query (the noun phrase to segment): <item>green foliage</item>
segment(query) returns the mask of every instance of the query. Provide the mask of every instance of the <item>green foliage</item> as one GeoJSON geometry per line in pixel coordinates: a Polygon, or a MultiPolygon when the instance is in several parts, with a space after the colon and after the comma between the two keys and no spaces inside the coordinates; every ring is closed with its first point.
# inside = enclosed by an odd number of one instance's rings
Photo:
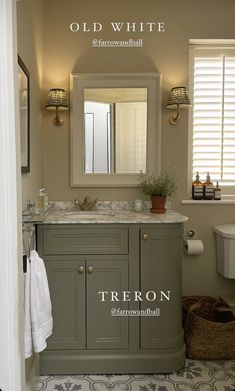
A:
{"type": "Polygon", "coordinates": [[[170,196],[176,193],[177,188],[175,180],[175,178],[166,172],[162,173],[161,173],[159,177],[156,177],[152,175],[140,173],[140,182],[141,186],[143,189],[144,194],[152,196],[153,195],[170,196]]]}

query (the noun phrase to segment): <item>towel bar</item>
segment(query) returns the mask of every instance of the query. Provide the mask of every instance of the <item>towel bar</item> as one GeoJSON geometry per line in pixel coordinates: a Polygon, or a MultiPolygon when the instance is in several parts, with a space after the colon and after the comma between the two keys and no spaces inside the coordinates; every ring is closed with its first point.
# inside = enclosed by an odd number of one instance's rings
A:
{"type": "Polygon", "coordinates": [[[29,257],[30,251],[36,247],[36,230],[34,225],[30,224],[23,224],[22,226],[22,230],[23,248],[23,272],[26,273],[27,273],[27,258],[29,257]],[[28,240],[26,243],[25,233],[28,233],[28,240]]]}
{"type": "Polygon", "coordinates": [[[27,256],[25,255],[23,255],[23,272],[24,274],[27,273],[27,256]]]}

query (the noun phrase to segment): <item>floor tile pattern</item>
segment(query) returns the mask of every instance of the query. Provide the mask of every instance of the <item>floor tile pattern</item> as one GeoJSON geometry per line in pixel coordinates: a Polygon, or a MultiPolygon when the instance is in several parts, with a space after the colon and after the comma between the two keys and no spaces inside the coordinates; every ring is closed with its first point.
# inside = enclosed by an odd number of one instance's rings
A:
{"type": "Polygon", "coordinates": [[[51,376],[41,376],[37,391],[235,391],[235,360],[223,361],[201,361],[187,360],[184,368],[177,372],[170,374],[155,374],[147,375],[143,374],[137,375],[77,375],[61,376],[57,375],[51,376]]]}

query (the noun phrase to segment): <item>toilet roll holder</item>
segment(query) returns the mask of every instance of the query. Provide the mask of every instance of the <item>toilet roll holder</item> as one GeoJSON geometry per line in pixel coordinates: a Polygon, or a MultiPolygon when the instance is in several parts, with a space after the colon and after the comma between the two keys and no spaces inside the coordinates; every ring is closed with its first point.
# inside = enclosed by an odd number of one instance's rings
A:
{"type": "Polygon", "coordinates": [[[184,235],[184,237],[190,237],[191,238],[195,236],[195,231],[193,230],[188,230],[184,235]]]}
{"type": "Polygon", "coordinates": [[[193,230],[189,230],[183,235],[184,239],[184,250],[187,255],[199,255],[203,253],[204,249],[203,243],[201,240],[197,240],[193,239],[195,235],[195,231],[193,230]]]}

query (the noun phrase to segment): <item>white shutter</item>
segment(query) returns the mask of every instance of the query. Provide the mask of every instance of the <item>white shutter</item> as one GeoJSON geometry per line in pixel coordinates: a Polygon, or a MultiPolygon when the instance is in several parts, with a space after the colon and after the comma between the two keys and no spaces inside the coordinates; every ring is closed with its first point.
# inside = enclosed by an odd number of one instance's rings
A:
{"type": "Polygon", "coordinates": [[[193,76],[192,85],[193,89],[192,127],[192,160],[193,178],[198,170],[201,179],[205,179],[207,171],[210,173],[212,181],[218,180],[222,185],[235,185],[235,50],[198,49],[193,48],[193,76]]]}
{"type": "Polygon", "coordinates": [[[224,62],[224,107],[223,146],[223,176],[222,178],[223,182],[232,182],[233,186],[235,183],[235,57],[230,57],[226,56],[224,62]]]}

